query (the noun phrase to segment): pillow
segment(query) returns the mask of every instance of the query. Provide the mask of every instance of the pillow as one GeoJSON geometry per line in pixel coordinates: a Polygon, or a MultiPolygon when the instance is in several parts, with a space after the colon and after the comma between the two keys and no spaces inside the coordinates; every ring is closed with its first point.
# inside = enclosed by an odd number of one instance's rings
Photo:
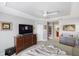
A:
{"type": "Polygon", "coordinates": [[[73,37],[73,35],[68,33],[63,33],[62,32],[61,37],[73,37]]]}

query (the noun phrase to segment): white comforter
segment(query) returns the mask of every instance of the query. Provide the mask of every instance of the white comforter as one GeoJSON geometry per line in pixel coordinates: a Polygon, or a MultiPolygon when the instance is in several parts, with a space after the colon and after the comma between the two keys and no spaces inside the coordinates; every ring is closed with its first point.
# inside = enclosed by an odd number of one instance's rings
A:
{"type": "Polygon", "coordinates": [[[65,52],[60,49],[53,47],[55,46],[49,45],[48,46],[42,45],[37,45],[33,47],[31,47],[23,51],[16,55],[21,56],[53,56],[62,55],[66,55],[66,52],[65,52]]]}

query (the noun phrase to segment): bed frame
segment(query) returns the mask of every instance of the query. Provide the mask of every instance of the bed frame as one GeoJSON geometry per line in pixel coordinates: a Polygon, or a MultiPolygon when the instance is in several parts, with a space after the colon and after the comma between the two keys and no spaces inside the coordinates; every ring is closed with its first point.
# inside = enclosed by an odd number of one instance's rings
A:
{"type": "Polygon", "coordinates": [[[21,51],[31,46],[36,44],[37,43],[37,39],[36,34],[25,34],[27,35],[17,36],[16,39],[16,54],[17,54],[21,51]]]}

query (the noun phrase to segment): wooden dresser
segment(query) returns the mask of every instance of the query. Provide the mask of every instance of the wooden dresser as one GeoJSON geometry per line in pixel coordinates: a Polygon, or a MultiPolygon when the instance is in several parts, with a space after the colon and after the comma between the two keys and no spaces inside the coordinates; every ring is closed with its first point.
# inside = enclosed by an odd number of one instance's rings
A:
{"type": "Polygon", "coordinates": [[[33,45],[37,43],[37,39],[36,34],[26,34],[28,35],[17,36],[16,39],[16,54],[20,52],[20,51],[33,45]]]}

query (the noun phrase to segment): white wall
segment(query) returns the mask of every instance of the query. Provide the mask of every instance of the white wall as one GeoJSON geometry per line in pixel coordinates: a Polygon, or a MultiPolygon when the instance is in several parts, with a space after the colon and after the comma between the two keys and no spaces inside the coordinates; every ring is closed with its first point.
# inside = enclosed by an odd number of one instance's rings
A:
{"type": "Polygon", "coordinates": [[[76,35],[79,34],[79,18],[72,18],[68,19],[64,19],[60,20],[60,34],[65,33],[76,35]],[[76,27],[74,28],[76,28],[75,31],[63,31],[63,25],[67,25],[68,24],[75,24],[76,27]]]}
{"type": "Polygon", "coordinates": [[[2,13],[0,13],[0,21],[7,22],[11,22],[12,24],[12,29],[10,30],[5,31],[7,30],[4,31],[0,31],[0,54],[4,49],[14,46],[14,38],[17,34],[18,36],[18,24],[29,24],[34,25],[34,21],[29,19],[25,19],[23,18],[10,15],[2,13]]]}
{"type": "Polygon", "coordinates": [[[60,35],[63,31],[64,33],[74,34],[78,34],[79,32],[79,2],[72,2],[72,5],[71,12],[69,16],[65,18],[61,18],[60,21],[60,35]],[[76,26],[76,30],[73,32],[64,31],[61,29],[63,29],[63,25],[65,25],[66,24],[75,24],[76,26]]]}
{"type": "Polygon", "coordinates": [[[37,40],[40,41],[47,41],[47,30],[44,29],[44,25],[47,25],[47,22],[45,21],[36,21],[35,24],[36,29],[35,30],[37,31],[35,31],[37,35],[37,40]]]}
{"type": "Polygon", "coordinates": [[[72,17],[78,17],[79,15],[79,2],[72,2],[71,14],[72,17]]]}

